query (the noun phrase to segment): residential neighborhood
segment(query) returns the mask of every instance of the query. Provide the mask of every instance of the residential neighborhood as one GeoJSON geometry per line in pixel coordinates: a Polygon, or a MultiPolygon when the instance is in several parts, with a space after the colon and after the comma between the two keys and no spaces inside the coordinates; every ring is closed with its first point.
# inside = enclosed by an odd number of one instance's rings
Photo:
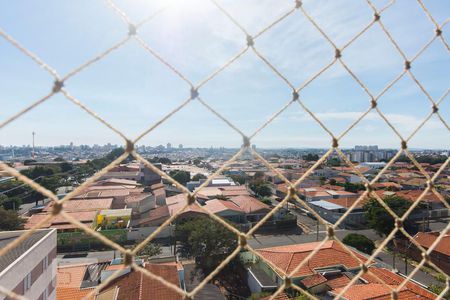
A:
{"type": "MultiPolygon", "coordinates": [[[[183,291],[193,291],[219,262],[226,257],[229,250],[206,249],[194,253],[191,249],[212,233],[230,250],[237,246],[238,237],[209,217],[213,214],[243,233],[249,232],[254,226],[258,227],[248,242],[256,252],[243,248],[232,263],[236,278],[232,282],[221,272],[198,293],[199,299],[233,299],[236,292],[258,299],[263,299],[278,291],[287,276],[298,286],[311,295],[324,299],[340,295],[344,288],[355,276],[359,278],[341,295],[347,299],[369,299],[388,297],[423,259],[421,247],[427,251],[439,236],[441,241],[431,250],[429,263],[399,290],[399,297],[434,299],[445,284],[439,280],[449,272],[448,216],[449,178],[448,168],[440,172],[435,181],[434,190],[425,191],[428,181],[414,163],[395,162],[385,169],[386,163],[354,163],[356,167],[346,167],[344,161],[333,157],[323,163],[297,185],[294,197],[288,198],[291,184],[301,178],[314,161],[308,155],[298,159],[271,158],[269,154],[266,158],[271,162],[273,170],[249,157],[238,160],[211,180],[206,180],[221,163],[216,158],[174,163],[156,163],[158,169],[178,180],[195,195],[195,202],[190,202],[188,194],[159,174],[146,168],[144,164],[137,161],[123,163],[111,169],[94,182],[79,189],[76,184],[57,187],[58,197],[63,200],[69,192],[72,196],[63,203],[64,215],[52,216],[54,203],[44,198],[22,213],[23,229],[30,230],[37,226],[53,233],[53,248],[57,256],[54,265],[52,286],[44,291],[49,299],[80,299],[88,295],[91,299],[182,299],[181,295],[160,282],[125,264],[123,255],[81,229],[79,223],[97,232],[114,242],[131,249],[153,234],[147,250],[135,258],[135,265],[165,279],[183,291]],[[371,262],[367,261],[373,250],[394,227],[393,218],[387,213],[371,215],[371,211],[382,209],[376,198],[384,200],[399,215],[420,197],[420,201],[403,224],[415,242],[398,233],[371,262]],[[373,178],[385,168],[369,195],[363,197],[366,187],[363,180],[373,178]],[[338,222],[336,236],[323,243],[328,228],[338,222]],[[201,173],[191,174],[188,170],[197,165],[210,165],[201,173]],[[359,277],[362,263],[370,267],[359,277]],[[210,261],[199,255],[213,255],[214,259],[210,261]],[[386,222],[384,228],[376,225],[381,222],[386,222]],[[285,183],[279,174],[291,181],[285,183]],[[313,250],[314,256],[307,258],[313,250]]],[[[442,164],[419,163],[430,176],[441,169],[442,164]]],[[[281,299],[294,299],[299,296],[299,291],[291,288],[276,296],[281,299]]],[[[12,290],[24,295],[28,292],[11,285],[12,290]]],[[[26,168],[46,168],[45,164],[26,168]]],[[[22,280],[28,280],[25,273],[22,280]]]]}

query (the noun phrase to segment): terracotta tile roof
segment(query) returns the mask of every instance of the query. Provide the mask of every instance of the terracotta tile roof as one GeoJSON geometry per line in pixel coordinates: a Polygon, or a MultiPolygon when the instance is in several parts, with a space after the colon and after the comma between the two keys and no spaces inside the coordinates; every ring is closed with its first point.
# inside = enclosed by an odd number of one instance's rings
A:
{"type": "Polygon", "coordinates": [[[75,287],[79,288],[83,279],[85,272],[87,268],[88,264],[77,264],[75,265],[64,266],[59,266],[57,270],[57,287],[75,287]]]}
{"type": "Polygon", "coordinates": [[[230,198],[230,202],[231,201],[238,205],[244,212],[248,214],[253,213],[267,213],[271,210],[270,209],[269,205],[263,203],[254,197],[250,196],[238,196],[230,198]]]}
{"type": "MultiPolygon", "coordinates": [[[[331,199],[326,199],[322,201],[324,201],[332,203],[339,205],[343,207],[349,208],[350,207],[355,203],[358,198],[333,198],[331,199]]],[[[362,208],[365,202],[367,202],[367,198],[364,199],[363,199],[357,204],[356,208],[362,208]]]]}
{"type": "MultiPolygon", "coordinates": [[[[83,289],[77,288],[71,288],[57,287],[56,290],[56,300],[77,300],[86,299],[85,297],[95,288],[87,288],[83,289]]],[[[94,299],[93,297],[89,298],[86,298],[89,300],[94,299]]]]}
{"type": "Polygon", "coordinates": [[[301,280],[301,283],[308,289],[323,283],[327,282],[327,278],[320,274],[315,274],[311,276],[309,276],[301,280]]]}
{"type": "Polygon", "coordinates": [[[339,191],[343,191],[346,189],[342,186],[328,184],[324,184],[326,185],[322,185],[321,187],[329,190],[339,191]]]}
{"type": "MultiPolygon", "coordinates": [[[[377,190],[373,192],[377,193],[380,197],[383,197],[391,195],[396,195],[405,199],[405,200],[412,201],[412,202],[418,199],[418,198],[423,192],[423,190],[411,190],[391,191],[377,190]]],[[[422,199],[422,201],[439,203],[441,202],[437,196],[433,193],[432,192],[428,192],[422,199]]]]}
{"type": "MultiPolygon", "coordinates": [[[[375,299],[382,296],[390,295],[392,290],[396,288],[396,285],[387,286],[383,284],[377,283],[371,283],[367,284],[361,284],[353,285],[347,289],[347,291],[341,296],[345,299],[352,300],[356,300],[375,299]]],[[[335,295],[339,294],[344,288],[343,287],[330,291],[335,295]]]]}
{"type": "Polygon", "coordinates": [[[243,195],[249,195],[249,193],[246,187],[247,186],[240,185],[238,186],[228,186],[218,187],[210,186],[202,188],[199,192],[199,195],[203,195],[205,197],[212,197],[218,195],[222,195],[228,197],[243,195]]]}
{"type": "Polygon", "coordinates": [[[393,182],[378,182],[374,184],[373,183],[373,188],[377,189],[381,189],[389,187],[398,188],[396,189],[401,189],[401,185],[397,183],[393,182]]]}
{"type": "MultiPolygon", "coordinates": [[[[89,211],[97,211],[103,209],[108,209],[112,207],[113,198],[102,198],[98,199],[85,199],[81,200],[75,199],[71,199],[63,204],[63,207],[66,212],[89,211]]],[[[51,203],[45,207],[43,211],[47,212],[52,210],[53,204],[51,203]]]]}
{"type": "Polygon", "coordinates": [[[78,265],[62,266],[58,266],[56,278],[57,279],[56,296],[56,300],[66,300],[81,299],[91,292],[93,288],[81,289],[80,288],[85,273],[87,268],[87,264],[76,264],[78,265]]]}
{"type": "MultiPolygon", "coordinates": [[[[57,215],[41,226],[41,228],[46,228],[69,229],[75,229],[78,227],[68,222],[62,215],[57,215]]],[[[82,211],[80,212],[67,212],[67,214],[88,226],[91,226],[98,211],[82,211]]],[[[31,216],[27,221],[25,225],[25,229],[29,229],[35,226],[49,215],[49,213],[39,213],[31,216]]]]}
{"type": "MultiPolygon", "coordinates": [[[[426,249],[427,249],[431,246],[441,233],[439,232],[418,232],[414,237],[414,238],[420,245],[426,249]]],[[[450,230],[447,231],[447,232],[436,246],[433,251],[435,251],[443,254],[447,256],[448,258],[450,255],[450,230]]]]}
{"type": "Polygon", "coordinates": [[[143,200],[152,195],[151,193],[138,193],[136,194],[132,194],[125,197],[125,203],[132,203],[139,202],[143,200]]]}
{"type": "MultiPolygon", "coordinates": [[[[171,289],[162,284],[158,281],[150,278],[137,271],[133,271],[114,280],[101,291],[105,291],[119,287],[118,299],[156,299],[179,300],[183,299],[183,297],[171,289]]],[[[177,267],[177,263],[168,263],[164,264],[146,264],[144,267],[155,275],[162,277],[167,281],[178,286],[180,285],[177,267]]]]}
{"type": "Polygon", "coordinates": [[[327,283],[326,283],[331,289],[335,289],[341,287],[345,287],[350,281],[349,276],[348,278],[345,274],[339,273],[341,274],[331,275],[327,276],[327,283]]]}
{"type": "Polygon", "coordinates": [[[226,211],[232,211],[240,214],[244,213],[244,210],[234,203],[234,202],[226,200],[214,199],[206,202],[206,205],[203,207],[214,214],[226,211]]]}
{"type": "MultiPolygon", "coordinates": [[[[166,202],[171,216],[175,214],[179,211],[185,206],[187,199],[185,194],[179,194],[174,196],[168,197],[166,198],[166,202]]],[[[180,215],[191,213],[205,214],[207,213],[202,210],[201,210],[199,205],[197,202],[188,206],[180,215]]]]}
{"type": "MultiPolygon", "coordinates": [[[[315,270],[317,269],[335,266],[343,266],[348,269],[359,268],[359,261],[356,259],[346,250],[340,245],[334,241],[328,241],[323,244],[318,252],[292,276],[295,277],[305,276],[315,274],[315,270]]],[[[321,242],[309,243],[283,246],[261,249],[256,250],[261,256],[268,260],[277,267],[284,273],[283,275],[291,273],[309,254],[319,246],[321,242]]],[[[358,253],[354,252],[354,254],[363,260],[367,259],[358,253]]]]}
{"type": "MultiPolygon", "coordinates": [[[[401,284],[404,280],[406,279],[402,277],[389,270],[384,268],[374,267],[369,267],[370,272],[363,275],[362,278],[366,280],[370,283],[384,283],[390,285],[397,286],[401,284]],[[375,274],[377,276],[383,281],[381,281],[374,277],[371,273],[375,274]]],[[[407,290],[415,294],[418,299],[435,299],[436,295],[432,293],[418,285],[410,281],[405,285],[403,290],[407,290]]]]}
{"type": "Polygon", "coordinates": [[[146,216],[145,215],[141,215],[141,217],[138,222],[140,225],[152,222],[161,221],[162,224],[166,219],[170,217],[169,207],[166,205],[158,207],[154,209],[150,210],[146,216]]]}

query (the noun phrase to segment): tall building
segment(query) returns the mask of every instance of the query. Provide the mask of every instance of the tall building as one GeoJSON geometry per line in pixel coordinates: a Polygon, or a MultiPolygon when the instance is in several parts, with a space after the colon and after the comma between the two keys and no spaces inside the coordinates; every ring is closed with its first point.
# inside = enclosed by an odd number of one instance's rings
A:
{"type": "MultiPolygon", "coordinates": [[[[56,299],[55,286],[56,288],[56,270],[57,266],[56,257],[56,229],[42,229],[36,231],[29,237],[23,241],[15,248],[0,257],[0,286],[12,291],[16,294],[20,295],[28,299],[47,299],[52,300],[56,299]]],[[[27,231],[8,231],[6,232],[0,232],[0,248],[4,248],[27,231]]],[[[0,300],[7,299],[6,295],[0,294],[0,300]]]]}
{"type": "Polygon", "coordinates": [[[172,147],[171,143],[167,143],[167,144],[166,148],[169,149],[173,148],[172,147]]]}
{"type": "Polygon", "coordinates": [[[178,148],[181,149],[183,149],[183,144],[179,144],[178,148]]]}

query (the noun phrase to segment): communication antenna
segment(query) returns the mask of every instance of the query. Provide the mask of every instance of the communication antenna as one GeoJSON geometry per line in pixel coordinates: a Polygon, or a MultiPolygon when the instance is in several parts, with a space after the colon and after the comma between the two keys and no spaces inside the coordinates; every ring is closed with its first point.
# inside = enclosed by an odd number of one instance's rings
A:
{"type": "Polygon", "coordinates": [[[32,158],[35,159],[35,133],[33,130],[32,135],[32,158]]]}

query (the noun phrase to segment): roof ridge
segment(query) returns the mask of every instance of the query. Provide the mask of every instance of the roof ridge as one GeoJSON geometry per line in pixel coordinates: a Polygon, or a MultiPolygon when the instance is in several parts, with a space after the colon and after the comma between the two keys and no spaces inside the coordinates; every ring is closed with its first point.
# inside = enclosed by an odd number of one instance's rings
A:
{"type": "Polygon", "coordinates": [[[287,271],[289,268],[293,259],[295,252],[292,252],[291,255],[291,257],[288,263],[285,271],[285,275],[289,275],[287,273],[287,271]]]}

